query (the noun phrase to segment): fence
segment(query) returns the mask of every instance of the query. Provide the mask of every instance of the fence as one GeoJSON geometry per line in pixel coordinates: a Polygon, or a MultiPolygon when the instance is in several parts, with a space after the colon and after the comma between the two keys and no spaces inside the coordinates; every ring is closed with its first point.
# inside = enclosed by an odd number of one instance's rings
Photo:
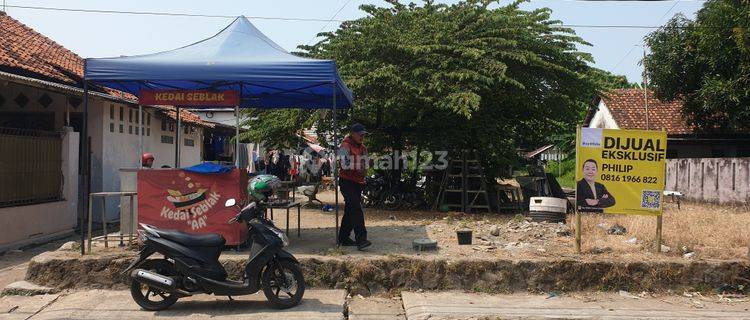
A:
{"type": "Polygon", "coordinates": [[[688,158],[684,159],[667,159],[666,190],[678,191],[684,194],[687,199],[718,203],[724,203],[747,204],[750,196],[750,158],[688,158]]]}
{"type": "Polygon", "coordinates": [[[0,128],[0,207],[5,207],[23,205],[62,200],[62,157],[61,153],[62,141],[60,134],[51,132],[10,128],[0,128]]]}

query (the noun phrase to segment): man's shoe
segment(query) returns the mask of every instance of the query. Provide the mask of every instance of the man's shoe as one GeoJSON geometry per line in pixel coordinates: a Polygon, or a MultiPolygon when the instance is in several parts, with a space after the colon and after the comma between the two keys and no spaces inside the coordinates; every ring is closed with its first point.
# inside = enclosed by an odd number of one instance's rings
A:
{"type": "Polygon", "coordinates": [[[340,241],[339,244],[341,246],[357,246],[357,243],[349,238],[347,238],[345,239],[340,241]]]}
{"type": "Polygon", "coordinates": [[[357,243],[357,249],[361,251],[373,244],[371,242],[367,240],[360,241],[362,242],[357,243]]]}

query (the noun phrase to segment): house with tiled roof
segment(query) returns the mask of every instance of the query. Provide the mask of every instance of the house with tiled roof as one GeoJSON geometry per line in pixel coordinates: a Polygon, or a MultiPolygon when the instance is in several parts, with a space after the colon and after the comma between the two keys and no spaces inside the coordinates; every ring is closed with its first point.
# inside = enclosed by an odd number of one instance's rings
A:
{"type": "MultiPolygon", "coordinates": [[[[0,225],[4,226],[0,236],[0,251],[68,234],[76,227],[82,198],[77,187],[84,177],[79,164],[79,152],[82,140],[79,135],[83,125],[83,58],[4,13],[0,11],[0,225]]],[[[176,142],[181,144],[180,165],[198,164],[202,160],[203,131],[214,126],[192,113],[181,109],[180,116],[184,131],[180,135],[180,141],[175,141],[176,108],[166,106],[143,106],[143,116],[139,118],[139,106],[134,96],[108,88],[97,87],[89,94],[89,142],[91,146],[90,182],[92,191],[120,191],[120,168],[140,166],[140,142],[142,138],[144,151],[155,155],[155,167],[174,166],[176,142]]],[[[107,202],[107,219],[114,222],[119,219],[119,198],[107,202]]],[[[100,219],[101,213],[95,212],[96,219],[100,219]]]]}
{"type": "Polygon", "coordinates": [[[734,134],[721,134],[701,132],[686,123],[682,113],[682,103],[678,100],[669,102],[660,100],[655,97],[652,91],[648,90],[648,95],[644,95],[644,89],[616,89],[601,95],[596,98],[587,112],[583,123],[583,127],[589,127],[613,129],[638,129],[665,130],[668,136],[668,158],[706,158],[729,157],[750,157],[750,136],[738,133],[734,134]]]}

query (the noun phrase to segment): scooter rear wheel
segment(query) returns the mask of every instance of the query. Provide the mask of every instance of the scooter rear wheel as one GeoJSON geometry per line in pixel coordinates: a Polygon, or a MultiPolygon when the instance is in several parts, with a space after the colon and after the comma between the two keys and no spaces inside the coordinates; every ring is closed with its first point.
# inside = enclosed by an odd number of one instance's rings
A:
{"type": "Polygon", "coordinates": [[[270,263],[263,272],[262,277],[262,286],[264,294],[274,307],[280,309],[290,308],[299,304],[304,294],[305,286],[303,275],[297,263],[290,260],[279,260],[278,264],[270,263]]]}
{"type": "MultiPolygon", "coordinates": [[[[133,279],[131,282],[131,295],[135,302],[145,310],[152,311],[157,311],[166,309],[173,305],[179,299],[174,295],[155,288],[152,288],[133,279]]],[[[154,272],[166,276],[176,276],[176,270],[173,263],[165,259],[158,259],[156,260],[148,260],[141,264],[139,268],[145,270],[154,272]]]]}

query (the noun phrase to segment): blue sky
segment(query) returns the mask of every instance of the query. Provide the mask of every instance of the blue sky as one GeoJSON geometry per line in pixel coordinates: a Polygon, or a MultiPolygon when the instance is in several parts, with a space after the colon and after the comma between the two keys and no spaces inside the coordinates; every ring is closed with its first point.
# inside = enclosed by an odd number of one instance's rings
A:
{"type": "MultiPolygon", "coordinates": [[[[228,18],[175,17],[48,11],[33,10],[9,7],[6,12],[10,15],[84,57],[103,57],[149,53],[166,50],[186,45],[214,34],[232,21],[228,18]]],[[[300,18],[329,19],[338,11],[337,20],[355,19],[362,16],[359,5],[368,3],[387,5],[381,0],[308,0],[238,1],[216,0],[209,1],[177,0],[158,1],[154,0],[109,1],[81,0],[56,1],[52,0],[4,0],[7,6],[38,6],[68,8],[133,11],[174,12],[213,15],[235,15],[300,18]]],[[[551,0],[533,0],[522,6],[528,9],[547,7],[553,9],[553,17],[571,25],[639,25],[660,26],[679,11],[691,19],[704,2],[699,0],[665,1],[620,1],[616,2],[551,0]]],[[[642,68],[638,63],[643,53],[643,48],[633,46],[641,44],[643,37],[652,29],[626,28],[609,29],[576,27],[576,32],[593,46],[581,48],[593,54],[596,61],[595,66],[619,74],[625,74],[631,82],[640,82],[642,68]]],[[[315,34],[322,30],[329,31],[338,27],[338,22],[308,21],[290,21],[250,19],[260,30],[283,47],[291,51],[298,45],[312,43],[315,34]]]]}

